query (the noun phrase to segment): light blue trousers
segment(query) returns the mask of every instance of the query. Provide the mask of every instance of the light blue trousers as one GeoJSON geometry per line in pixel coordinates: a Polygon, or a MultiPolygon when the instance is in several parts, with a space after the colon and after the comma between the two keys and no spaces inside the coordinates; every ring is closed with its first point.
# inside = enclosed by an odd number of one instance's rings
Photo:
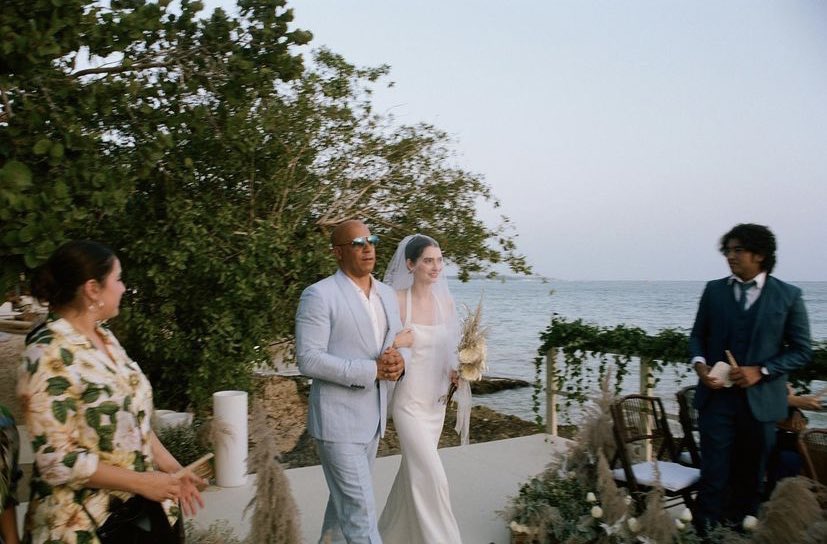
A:
{"type": "Polygon", "coordinates": [[[377,452],[379,436],[378,431],[372,441],[366,444],[346,443],[316,440],[317,449],[330,493],[324,517],[320,544],[378,544],[382,543],[377,526],[377,518],[372,475],[373,467],[377,452]]]}

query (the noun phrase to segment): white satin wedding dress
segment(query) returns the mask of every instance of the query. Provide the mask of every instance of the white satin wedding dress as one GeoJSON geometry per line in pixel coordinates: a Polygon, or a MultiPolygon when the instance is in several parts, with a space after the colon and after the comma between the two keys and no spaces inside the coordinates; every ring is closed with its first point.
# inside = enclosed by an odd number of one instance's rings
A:
{"type": "Polygon", "coordinates": [[[411,322],[411,295],[409,289],[406,295],[406,327],[412,327],[414,334],[414,344],[411,350],[411,359],[406,366],[404,378],[398,382],[393,396],[391,414],[400,442],[402,453],[401,464],[379,522],[379,528],[384,544],[460,544],[461,540],[457,523],[451,508],[447,478],[437,450],[444,422],[446,406],[441,398],[446,394],[449,384],[444,363],[433,357],[434,345],[444,345],[444,339],[439,336],[449,334],[443,325],[422,325],[411,322]]]}

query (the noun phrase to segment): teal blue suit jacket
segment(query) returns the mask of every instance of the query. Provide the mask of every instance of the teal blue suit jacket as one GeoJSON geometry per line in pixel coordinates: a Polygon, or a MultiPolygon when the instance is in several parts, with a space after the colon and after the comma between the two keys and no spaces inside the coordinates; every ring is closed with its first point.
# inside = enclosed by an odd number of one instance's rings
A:
{"type": "MultiPolygon", "coordinates": [[[[787,400],[786,379],[788,372],[803,366],[811,360],[812,352],[809,324],[800,289],[768,275],[760,296],[761,302],[751,336],[746,360],[738,362],[743,366],[762,366],[770,372],[757,383],[747,389],[748,402],[754,417],[759,421],[769,422],[784,419],[787,415],[787,400]]],[[[709,366],[720,360],[726,361],[724,350],[731,348],[727,344],[737,317],[738,307],[735,303],[733,289],[728,277],[708,282],[704,290],[690,337],[690,357],[703,356],[709,366]]],[[[696,408],[701,409],[714,392],[699,381],[695,399],[696,408]]]]}

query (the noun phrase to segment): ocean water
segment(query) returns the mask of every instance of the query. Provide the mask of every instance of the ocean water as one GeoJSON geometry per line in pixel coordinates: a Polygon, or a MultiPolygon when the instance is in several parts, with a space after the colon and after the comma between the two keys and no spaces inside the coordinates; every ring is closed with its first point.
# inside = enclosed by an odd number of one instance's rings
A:
{"type": "MultiPolygon", "coordinates": [[[[545,281],[534,279],[474,280],[464,283],[451,279],[448,284],[460,307],[464,304],[473,309],[482,298],[483,304],[483,321],[488,330],[488,375],[519,378],[533,383],[535,372],[533,362],[540,344],[539,335],[549,324],[555,313],[571,321],[580,318],[587,322],[609,327],[621,324],[639,327],[652,334],[666,327],[690,330],[705,281],[545,281]]],[[[814,340],[827,340],[827,282],[791,282],[802,288],[814,340]]],[[[475,404],[485,405],[501,412],[532,420],[531,388],[521,388],[488,395],[475,397],[475,404]]],[[[654,392],[664,399],[667,411],[677,412],[673,394],[681,387],[695,383],[694,372],[685,377],[673,370],[666,370],[654,392]]],[[[623,393],[637,392],[639,385],[637,365],[633,365],[634,370],[621,385],[623,393]]],[[[827,425],[827,413],[811,414],[811,424],[827,425]]],[[[561,422],[568,417],[576,420],[577,413],[575,409],[561,415],[561,422]]],[[[826,386],[826,382],[812,384],[816,387],[826,386]]],[[[545,418],[545,404],[539,409],[545,418]]]]}

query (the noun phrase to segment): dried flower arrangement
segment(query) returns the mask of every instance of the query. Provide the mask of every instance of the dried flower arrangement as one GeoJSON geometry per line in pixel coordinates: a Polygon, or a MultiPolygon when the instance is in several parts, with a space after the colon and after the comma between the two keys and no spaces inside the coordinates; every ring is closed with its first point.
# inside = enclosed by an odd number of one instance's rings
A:
{"type": "MultiPolygon", "coordinates": [[[[481,380],[487,368],[487,348],[486,344],[487,330],[482,324],[482,299],[481,299],[474,311],[470,311],[466,306],[466,315],[460,326],[460,339],[457,347],[458,365],[457,371],[460,379],[466,382],[481,380]]],[[[453,395],[457,391],[457,386],[452,384],[447,396],[447,403],[451,402],[453,395]]]]}
{"type": "MultiPolygon", "coordinates": [[[[199,544],[290,544],[301,542],[300,516],[292,494],[289,481],[279,460],[280,455],[274,430],[268,422],[268,415],[260,400],[254,400],[250,428],[250,437],[253,443],[248,459],[248,469],[256,475],[256,489],[255,494],[245,509],[245,516],[251,510],[249,535],[242,540],[236,536],[226,520],[219,520],[204,531],[191,523],[187,523],[187,542],[199,544]]],[[[223,432],[221,428],[212,428],[212,434],[223,432]]]]}
{"type": "Polygon", "coordinates": [[[477,306],[473,312],[468,312],[461,325],[460,338],[458,349],[459,364],[458,371],[461,378],[467,381],[479,381],[487,368],[486,364],[487,352],[486,343],[487,329],[482,326],[482,299],[477,306]]]}
{"type": "MultiPolygon", "coordinates": [[[[612,422],[609,409],[613,399],[606,379],[602,383],[602,394],[595,404],[586,408],[586,416],[574,441],[567,453],[551,463],[544,472],[523,485],[502,515],[510,522],[513,541],[537,544],[635,543],[654,544],[699,544],[703,541],[691,525],[692,513],[687,507],[674,519],[664,507],[663,488],[655,487],[646,495],[644,507],[640,510],[625,490],[617,487],[607,460],[613,458],[615,445],[612,436],[612,422]]],[[[759,517],[747,516],[738,530],[721,526],[713,528],[707,535],[707,541],[728,544],[769,544],[778,542],[812,544],[827,542],[827,487],[807,478],[799,477],[781,480],[770,499],[762,506],[759,517]]]]}
{"type": "Polygon", "coordinates": [[[252,411],[253,415],[250,429],[252,438],[255,442],[248,459],[249,469],[256,474],[256,493],[246,508],[253,510],[250,532],[248,542],[259,544],[293,544],[301,541],[299,513],[292,495],[290,484],[279,461],[280,455],[275,434],[267,420],[268,416],[260,400],[254,402],[252,411]]]}

